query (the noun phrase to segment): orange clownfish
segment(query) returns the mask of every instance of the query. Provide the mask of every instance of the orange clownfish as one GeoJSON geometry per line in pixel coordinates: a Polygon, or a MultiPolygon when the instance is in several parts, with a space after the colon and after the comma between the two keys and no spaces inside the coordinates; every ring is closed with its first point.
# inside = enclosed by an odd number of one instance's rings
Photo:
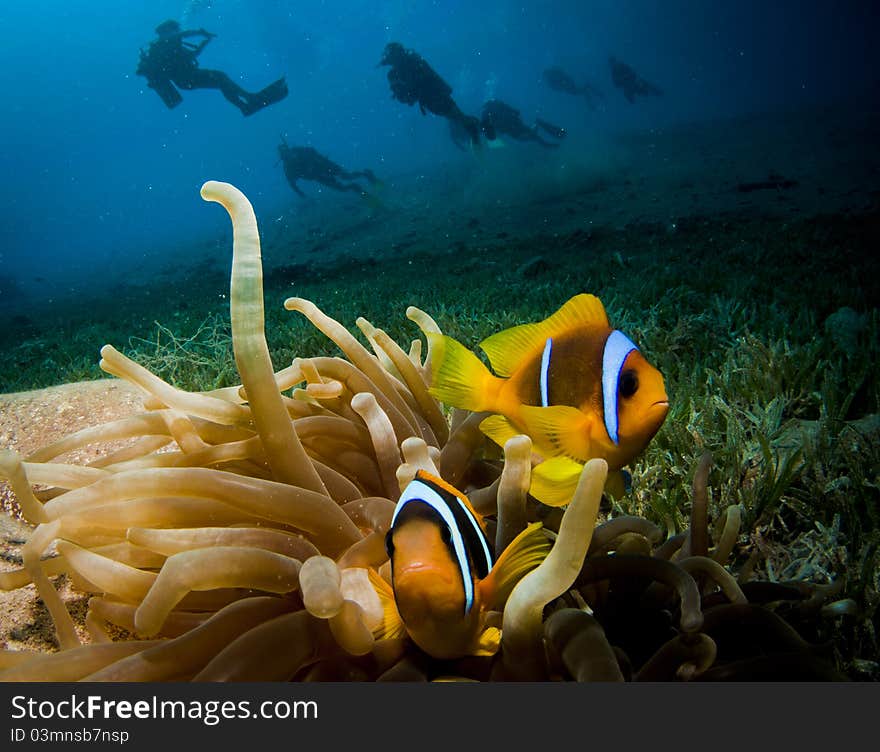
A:
{"type": "MultiPolygon", "coordinates": [[[[575,489],[583,463],[593,458],[605,458],[611,471],[620,470],[642,452],[662,424],[670,408],[662,374],[650,364],[626,335],[611,327],[601,301],[593,295],[579,293],[543,321],[509,328],[485,339],[479,346],[488,356],[494,376],[474,354],[451,337],[435,333],[426,334],[431,345],[432,395],[449,405],[477,412],[495,413],[480,423],[480,430],[501,446],[515,434],[530,436],[535,453],[545,459],[533,469],[531,495],[548,505],[568,504],[575,489]]],[[[620,493],[620,474],[616,474],[611,487],[620,493]]]]}
{"type": "Polygon", "coordinates": [[[441,479],[421,470],[404,490],[396,505],[386,539],[391,575],[390,585],[373,570],[370,578],[383,604],[385,616],[376,637],[394,637],[406,633],[421,649],[435,658],[448,659],[471,655],[495,654],[500,640],[500,630],[486,625],[488,612],[502,608],[515,584],[545,558],[552,547],[539,522],[531,524],[507,546],[497,561],[493,561],[492,547],[487,539],[482,518],[473,508],[465,495],[441,479]]]}

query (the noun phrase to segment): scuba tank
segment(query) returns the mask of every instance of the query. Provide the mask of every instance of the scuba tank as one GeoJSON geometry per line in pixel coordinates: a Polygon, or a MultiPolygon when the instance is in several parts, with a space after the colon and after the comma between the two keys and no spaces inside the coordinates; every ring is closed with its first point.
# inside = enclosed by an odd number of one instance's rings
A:
{"type": "Polygon", "coordinates": [[[148,53],[141,49],[139,63],[136,70],[136,75],[144,76],[147,80],[147,86],[155,91],[169,109],[173,109],[183,101],[183,97],[167,76],[155,62],[148,53]]]}

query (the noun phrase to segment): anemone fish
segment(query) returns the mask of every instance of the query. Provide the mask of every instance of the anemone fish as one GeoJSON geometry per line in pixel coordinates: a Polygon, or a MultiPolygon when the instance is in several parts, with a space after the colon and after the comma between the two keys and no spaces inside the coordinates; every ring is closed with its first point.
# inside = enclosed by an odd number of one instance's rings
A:
{"type": "Polygon", "coordinates": [[[421,470],[404,490],[396,505],[386,539],[391,575],[389,584],[374,570],[370,570],[370,577],[383,605],[384,617],[376,637],[399,637],[405,632],[415,644],[432,657],[448,659],[471,655],[491,655],[498,651],[501,630],[486,623],[491,611],[500,611],[517,582],[544,560],[552,545],[539,522],[530,524],[512,541],[495,562],[482,519],[462,492],[439,478],[421,470]]]}
{"type": "Polygon", "coordinates": [[[472,352],[452,338],[435,332],[427,335],[431,349],[431,394],[446,404],[471,411],[494,413],[480,423],[481,431],[501,446],[514,435],[525,434],[531,438],[534,452],[543,460],[533,468],[530,494],[543,503],[555,506],[566,505],[574,493],[583,463],[594,458],[605,458],[609,467],[609,484],[605,487],[616,496],[624,491],[620,470],[643,451],[662,424],[670,408],[662,374],[650,364],[627,335],[611,327],[601,301],[594,295],[578,294],[543,321],[516,326],[494,334],[480,343],[495,374],[472,352]]]}

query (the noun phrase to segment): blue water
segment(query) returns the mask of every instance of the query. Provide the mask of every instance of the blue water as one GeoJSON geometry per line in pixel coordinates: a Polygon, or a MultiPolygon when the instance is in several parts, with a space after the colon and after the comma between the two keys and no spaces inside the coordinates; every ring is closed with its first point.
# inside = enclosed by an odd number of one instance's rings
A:
{"type": "Polygon", "coordinates": [[[468,157],[451,144],[445,122],[391,99],[385,69],[376,66],[385,43],[394,39],[419,52],[454,88],[453,96],[464,111],[477,113],[485,98],[496,95],[519,108],[528,119],[536,114],[566,126],[573,141],[596,130],[661,129],[679,123],[829,102],[877,91],[878,48],[871,2],[784,0],[604,0],[529,2],[441,0],[291,2],[279,0],[215,0],[211,3],[29,0],[0,6],[0,85],[4,94],[0,129],[2,184],[0,223],[0,279],[13,280],[21,293],[50,297],[58,291],[108,283],[107,270],[162,268],[186,244],[228,229],[228,220],[218,207],[203,203],[197,190],[206,179],[230,181],[247,193],[263,222],[297,202],[278,165],[276,149],[281,133],[290,143],[310,144],[351,170],[370,167],[381,175],[428,173],[468,157]],[[214,90],[184,92],[184,103],[170,111],[135,72],[139,49],[152,40],[154,27],[168,17],[218,34],[199,59],[203,68],[221,68],[252,92],[286,74],[291,93],[287,99],[246,119],[214,90]],[[611,86],[606,60],[611,53],[666,90],[663,97],[642,99],[632,106],[611,86]],[[543,68],[559,64],[580,81],[589,81],[606,95],[605,107],[591,112],[581,100],[549,90],[540,80],[543,68]]]}

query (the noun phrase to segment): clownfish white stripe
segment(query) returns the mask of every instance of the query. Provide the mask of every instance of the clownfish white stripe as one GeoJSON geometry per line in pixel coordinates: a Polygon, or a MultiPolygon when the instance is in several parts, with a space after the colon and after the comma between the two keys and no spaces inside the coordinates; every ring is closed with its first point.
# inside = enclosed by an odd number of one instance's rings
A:
{"type": "Polygon", "coordinates": [[[540,371],[539,382],[541,398],[541,403],[544,408],[549,406],[548,384],[549,378],[549,369],[552,346],[552,338],[548,338],[545,344],[542,356],[540,371]]]}
{"type": "Polygon", "coordinates": [[[391,527],[392,530],[400,512],[407,504],[415,501],[425,503],[437,512],[449,530],[453,552],[462,578],[465,596],[465,613],[469,612],[474,602],[474,578],[468,558],[465,534],[472,542],[475,537],[480,543],[481,551],[472,552],[475,557],[481,553],[483,558],[477,565],[477,569],[483,569],[487,575],[493,564],[491,555],[483,532],[470,510],[454,494],[442,494],[429,483],[417,477],[407,485],[399,499],[392,516],[391,527]],[[462,531],[460,523],[464,519],[471,530],[462,531]],[[452,509],[452,504],[456,504],[456,510],[452,509]]]}
{"type": "Polygon", "coordinates": [[[609,437],[614,444],[618,444],[619,439],[618,434],[618,393],[619,377],[625,360],[629,353],[639,348],[619,330],[613,330],[607,339],[603,351],[602,374],[602,384],[603,406],[605,427],[609,437]]]}

